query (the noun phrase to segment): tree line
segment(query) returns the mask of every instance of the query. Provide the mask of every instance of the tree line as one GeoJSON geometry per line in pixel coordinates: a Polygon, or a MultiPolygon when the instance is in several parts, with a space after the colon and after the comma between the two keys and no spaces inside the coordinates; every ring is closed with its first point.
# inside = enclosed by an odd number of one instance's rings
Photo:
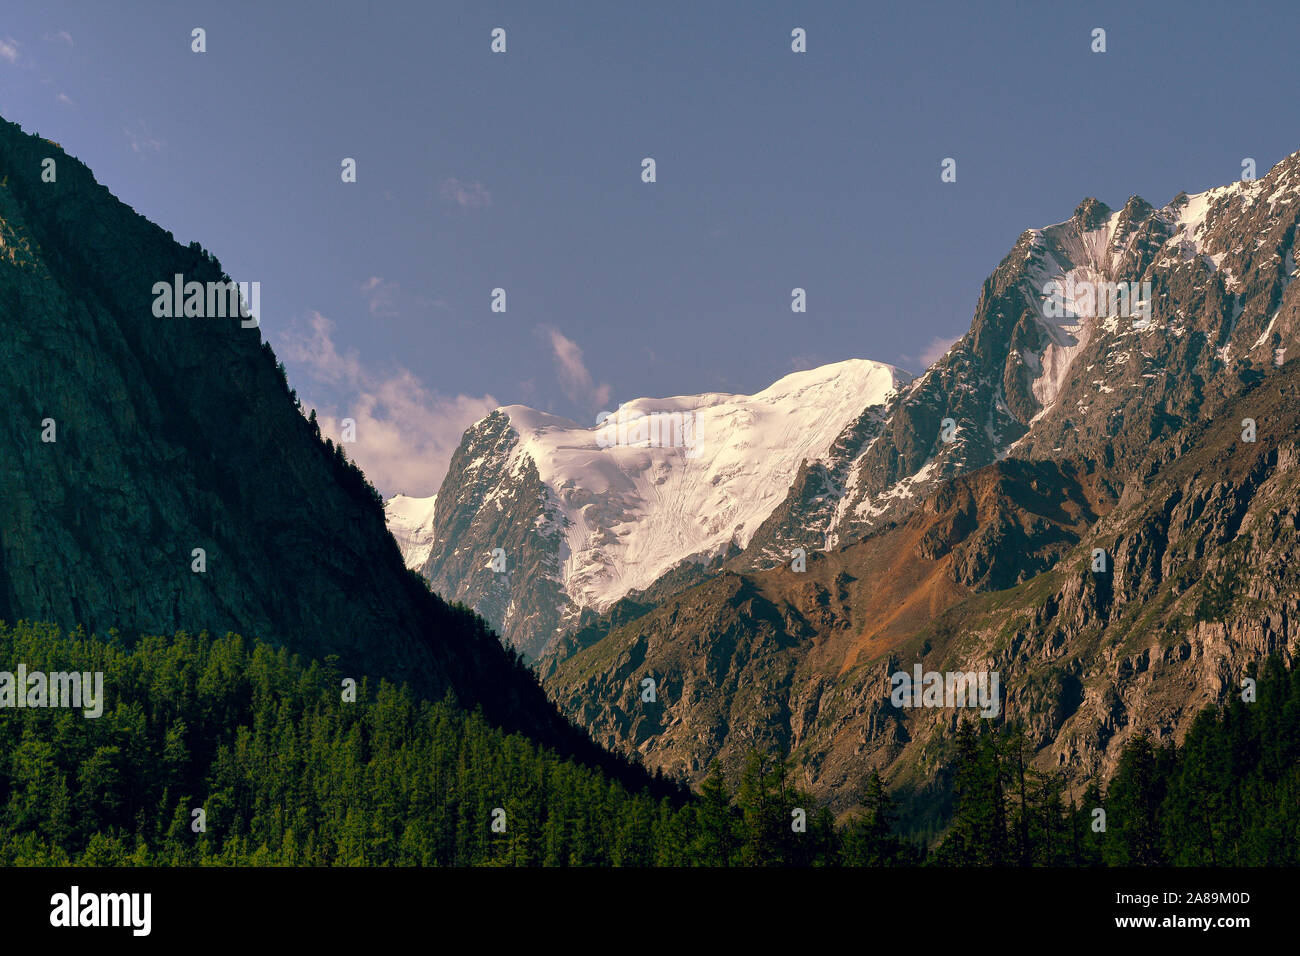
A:
{"type": "Polygon", "coordinates": [[[900,835],[899,808],[879,774],[872,772],[862,783],[858,807],[838,818],[794,783],[788,759],[752,751],[730,784],[716,765],[697,793],[680,799],[631,791],[596,770],[503,731],[454,701],[417,700],[406,687],[358,677],[354,701],[346,700],[336,659],[304,661],[280,648],[234,635],[145,637],[129,646],[115,632],[105,639],[22,622],[0,626],[0,670],[102,671],[106,700],[102,717],[87,719],[76,709],[0,709],[0,862],[24,865],[787,866],[1295,864],[1300,841],[1300,677],[1273,660],[1262,670],[1256,703],[1237,702],[1201,714],[1181,747],[1133,738],[1104,794],[1095,784],[1078,799],[1066,799],[1061,777],[1035,769],[1023,733],[962,725],[954,742],[952,823],[930,847],[900,835]]]}

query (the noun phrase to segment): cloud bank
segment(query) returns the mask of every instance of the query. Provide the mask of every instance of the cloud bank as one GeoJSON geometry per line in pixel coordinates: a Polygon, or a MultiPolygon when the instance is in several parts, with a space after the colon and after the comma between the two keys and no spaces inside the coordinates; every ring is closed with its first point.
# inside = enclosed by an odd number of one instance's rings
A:
{"type": "Polygon", "coordinates": [[[441,395],[429,389],[410,371],[400,366],[383,375],[364,367],[354,351],[340,352],[332,339],[333,322],[314,311],[305,331],[297,326],[284,337],[282,350],[286,360],[300,366],[312,382],[346,396],[339,404],[312,404],[304,400],[304,411],[314,407],[323,434],[337,441],[342,433],[342,420],[349,417],[356,422],[356,441],[343,446],[385,497],[398,492],[416,496],[428,496],[437,492],[465,429],[501,405],[493,396],[441,395]]]}

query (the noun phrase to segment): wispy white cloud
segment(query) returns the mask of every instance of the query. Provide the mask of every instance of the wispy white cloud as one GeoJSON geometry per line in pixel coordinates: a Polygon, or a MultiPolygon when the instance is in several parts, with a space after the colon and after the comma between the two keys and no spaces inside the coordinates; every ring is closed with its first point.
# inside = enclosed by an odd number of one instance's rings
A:
{"type": "Polygon", "coordinates": [[[74,105],[73,101],[66,93],[59,92],[57,95],[58,102],[67,105],[74,105]]]}
{"type": "Polygon", "coordinates": [[[608,405],[612,389],[607,383],[596,384],[584,361],[582,349],[572,340],[563,335],[559,330],[551,326],[544,325],[537,328],[547,338],[556,364],[557,378],[562,390],[571,401],[595,411],[608,405]]]}
{"type": "Polygon", "coordinates": [[[370,314],[377,316],[391,316],[396,314],[396,299],[399,288],[397,283],[386,281],[380,277],[372,276],[362,284],[361,289],[366,299],[370,314]]]}
{"type": "Polygon", "coordinates": [[[444,200],[455,203],[462,208],[480,208],[492,206],[492,196],[483,184],[477,181],[464,181],[454,178],[448,178],[439,183],[438,190],[440,195],[444,200]]]}
{"type": "Polygon", "coordinates": [[[340,352],[333,339],[333,323],[315,311],[305,330],[295,326],[281,343],[285,359],[300,366],[315,384],[329,387],[348,397],[334,404],[313,404],[304,400],[304,409],[314,408],[323,433],[337,441],[342,433],[342,419],[351,418],[356,422],[356,442],[343,446],[385,496],[397,492],[420,496],[436,494],[465,429],[501,405],[491,394],[445,396],[428,389],[416,375],[400,366],[381,374],[365,367],[354,350],[340,352]]]}
{"type": "Polygon", "coordinates": [[[960,334],[955,336],[937,336],[932,338],[930,342],[922,351],[919,356],[919,360],[924,368],[928,368],[944,356],[962,337],[960,334]]]}
{"type": "Polygon", "coordinates": [[[137,153],[150,152],[157,152],[161,150],[165,143],[150,134],[147,125],[143,120],[139,120],[136,125],[138,129],[127,127],[121,127],[127,138],[132,150],[137,153]]]}
{"type": "Polygon", "coordinates": [[[14,65],[18,64],[20,58],[19,45],[12,37],[7,36],[0,40],[0,58],[14,65]]]}
{"type": "Polygon", "coordinates": [[[69,46],[74,46],[74,42],[72,36],[65,30],[60,30],[54,33],[44,35],[44,39],[48,42],[59,43],[69,46]]]}
{"type": "Polygon", "coordinates": [[[918,365],[923,372],[945,355],[964,336],[958,335],[951,336],[938,336],[932,337],[928,344],[923,347],[919,355],[902,354],[898,357],[901,362],[918,365]]]}
{"type": "Polygon", "coordinates": [[[796,372],[809,370],[825,365],[830,364],[831,360],[819,354],[801,354],[791,358],[787,365],[788,372],[796,372]]]}

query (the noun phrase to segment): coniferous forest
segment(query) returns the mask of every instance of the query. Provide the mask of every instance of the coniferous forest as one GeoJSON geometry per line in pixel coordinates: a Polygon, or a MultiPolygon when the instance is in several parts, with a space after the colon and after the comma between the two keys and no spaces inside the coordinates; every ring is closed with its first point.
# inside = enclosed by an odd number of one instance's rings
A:
{"type": "Polygon", "coordinates": [[[1270,660],[1258,676],[1258,699],[1202,713],[1180,747],[1133,738],[1109,784],[1068,800],[1058,780],[1031,767],[1029,746],[1019,730],[960,727],[952,760],[952,820],[931,840],[914,839],[884,781],[875,773],[861,782],[860,807],[838,820],[794,784],[787,760],[753,751],[737,781],[725,781],[716,769],[698,793],[656,798],[500,730],[450,700],[418,701],[407,688],[357,678],[355,701],[344,701],[343,676],[332,661],[303,661],[281,649],[233,635],[146,637],[128,647],[122,640],[63,634],[50,625],[0,625],[0,660],[25,660],[29,669],[103,671],[106,702],[102,716],[88,720],[79,710],[50,708],[10,711],[0,725],[0,859],[8,863],[108,865],[905,866],[1295,865],[1300,852],[1300,674],[1270,660]]]}

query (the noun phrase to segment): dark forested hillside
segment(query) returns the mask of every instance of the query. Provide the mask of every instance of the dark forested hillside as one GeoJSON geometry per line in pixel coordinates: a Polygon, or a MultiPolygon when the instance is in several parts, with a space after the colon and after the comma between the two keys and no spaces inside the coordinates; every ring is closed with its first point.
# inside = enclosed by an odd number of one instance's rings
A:
{"type": "Polygon", "coordinates": [[[406,682],[416,693],[437,699],[450,689],[469,705],[481,704],[489,719],[595,761],[603,758],[555,712],[534,680],[472,613],[447,605],[406,569],[385,526],[379,497],[362,474],[303,414],[259,326],[242,327],[239,317],[155,317],[153,285],[173,278],[216,283],[226,278],[218,261],[194,242],[187,247],[113,197],[82,164],[55,145],[0,119],[0,482],[0,620],[44,620],[101,634],[116,628],[128,642],[142,633],[170,633],[182,628],[239,631],[318,659],[334,653],[347,668],[406,682]],[[56,180],[43,179],[46,160],[55,162],[56,180]]]}
{"type": "Polygon", "coordinates": [[[448,699],[438,703],[418,700],[409,689],[357,675],[355,702],[345,701],[338,662],[303,662],[283,649],[233,636],[144,637],[129,650],[120,641],[63,635],[53,626],[0,626],[0,662],[24,661],[29,671],[74,670],[103,672],[106,703],[101,717],[55,708],[8,710],[0,722],[0,861],[8,863],[394,865],[668,865],[692,862],[813,863],[831,853],[833,834],[828,814],[814,815],[808,799],[783,783],[778,763],[758,760],[743,782],[740,808],[714,786],[698,804],[640,793],[516,734],[508,734],[448,699]],[[794,805],[809,807],[808,834],[796,834],[785,824],[794,805]]]}
{"type": "Polygon", "coordinates": [[[337,660],[304,662],[281,648],[232,636],[145,637],[128,650],[120,640],[62,634],[51,625],[0,626],[0,661],[23,661],[29,672],[75,670],[104,673],[104,708],[99,718],[60,708],[8,710],[0,722],[0,863],[21,864],[549,865],[860,866],[917,865],[1296,864],[1300,829],[1300,675],[1272,662],[1258,681],[1258,700],[1204,712],[1181,747],[1154,748],[1142,737],[1130,744],[1104,798],[1095,786],[1080,799],[1065,799],[1060,779],[1027,765],[1023,736],[961,729],[954,752],[955,812],[950,828],[934,853],[900,837],[900,812],[877,774],[860,782],[858,806],[837,823],[826,808],[791,783],[787,761],[752,751],[739,775],[727,783],[715,769],[696,797],[672,799],[635,791],[446,701],[419,701],[408,688],[357,676],[355,701],[348,701],[337,660]],[[1095,829],[1098,808],[1106,812],[1106,830],[1095,829]]]}

